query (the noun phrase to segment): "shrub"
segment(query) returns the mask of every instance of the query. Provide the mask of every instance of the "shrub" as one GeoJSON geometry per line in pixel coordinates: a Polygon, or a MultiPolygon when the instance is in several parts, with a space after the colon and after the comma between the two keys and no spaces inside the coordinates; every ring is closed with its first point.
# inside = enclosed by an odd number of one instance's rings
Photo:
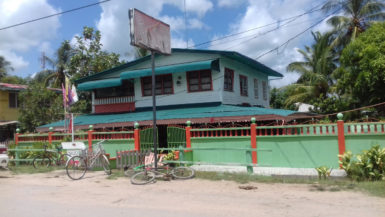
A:
{"type": "Polygon", "coordinates": [[[342,155],[338,156],[342,159],[338,162],[342,165],[342,167],[346,172],[348,177],[358,181],[367,180],[373,181],[380,180],[385,180],[385,148],[380,148],[380,145],[375,145],[368,150],[364,150],[361,154],[356,155],[356,159],[353,159],[353,155],[350,151],[346,152],[342,155]]]}
{"type": "Polygon", "coordinates": [[[330,176],[332,169],[326,166],[322,166],[315,168],[318,173],[319,179],[322,179],[322,177],[325,181],[329,176],[330,178],[330,176]]]}

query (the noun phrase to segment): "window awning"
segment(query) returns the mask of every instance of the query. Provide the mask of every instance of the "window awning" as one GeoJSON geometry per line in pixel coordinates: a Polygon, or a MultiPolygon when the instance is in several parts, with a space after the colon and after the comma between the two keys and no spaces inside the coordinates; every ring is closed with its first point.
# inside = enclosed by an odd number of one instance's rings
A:
{"type": "Polygon", "coordinates": [[[120,86],[122,83],[120,78],[111,78],[109,79],[97,80],[81,83],[79,84],[77,88],[82,91],[97,89],[102,88],[113,87],[120,86]]]}
{"type": "MultiPolygon", "coordinates": [[[[219,71],[219,61],[220,60],[217,59],[213,60],[209,60],[193,62],[184,63],[172,65],[163,66],[155,67],[155,74],[157,75],[174,73],[179,72],[193,71],[197,70],[212,69],[219,71]]],[[[123,79],[128,79],[142,77],[150,76],[152,75],[152,71],[151,67],[146,69],[136,70],[123,72],[120,74],[120,78],[123,79]]]]}

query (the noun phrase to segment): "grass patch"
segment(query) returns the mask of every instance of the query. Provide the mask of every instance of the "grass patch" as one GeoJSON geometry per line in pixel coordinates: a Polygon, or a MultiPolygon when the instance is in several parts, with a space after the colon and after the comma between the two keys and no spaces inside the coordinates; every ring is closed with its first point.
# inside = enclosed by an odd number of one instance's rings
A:
{"type": "Polygon", "coordinates": [[[32,165],[22,165],[20,166],[9,166],[8,168],[12,173],[16,175],[19,174],[27,174],[44,173],[49,172],[60,169],[64,169],[61,167],[51,166],[47,168],[39,168],[35,169],[32,165]]]}
{"type": "Polygon", "coordinates": [[[253,182],[260,183],[275,183],[298,184],[306,184],[310,185],[310,191],[323,191],[327,192],[350,191],[359,191],[373,195],[371,196],[385,197],[385,181],[376,181],[372,182],[368,181],[362,182],[356,182],[351,180],[347,178],[331,178],[327,180],[319,180],[318,177],[306,176],[268,176],[252,175],[245,173],[238,173],[208,172],[196,171],[196,178],[201,179],[217,181],[221,180],[232,181],[242,184],[253,182]]]}
{"type": "Polygon", "coordinates": [[[122,177],[126,177],[123,170],[117,169],[112,169],[112,174],[107,177],[107,179],[111,180],[115,180],[122,177]]]}

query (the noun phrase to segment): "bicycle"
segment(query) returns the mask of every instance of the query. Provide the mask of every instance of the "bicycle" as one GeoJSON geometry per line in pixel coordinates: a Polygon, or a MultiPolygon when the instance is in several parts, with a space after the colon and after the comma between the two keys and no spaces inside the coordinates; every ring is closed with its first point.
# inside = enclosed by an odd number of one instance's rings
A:
{"type": "Polygon", "coordinates": [[[67,161],[71,156],[67,154],[62,152],[62,148],[59,144],[59,146],[56,146],[57,151],[49,150],[47,150],[48,146],[49,145],[44,144],[43,146],[44,150],[43,153],[37,156],[33,159],[32,164],[35,169],[42,168],[47,168],[51,166],[51,162],[54,161],[56,166],[63,166],[65,165],[67,161]],[[57,158],[55,160],[53,156],[57,156],[57,158]]]}
{"type": "Polygon", "coordinates": [[[106,155],[105,156],[105,151],[102,145],[102,143],[106,140],[102,140],[96,144],[97,148],[95,152],[88,154],[86,149],[81,156],[80,155],[74,156],[69,159],[66,164],[66,172],[69,178],[76,180],[82,179],[88,169],[93,167],[96,163],[99,160],[104,170],[107,175],[111,175],[111,170],[109,161],[106,155]]]}
{"type": "Polygon", "coordinates": [[[154,167],[150,167],[143,165],[142,165],[135,168],[133,169],[136,170],[140,168],[144,168],[144,170],[133,175],[130,180],[132,184],[138,185],[142,185],[147,184],[153,182],[155,182],[155,178],[162,178],[165,180],[170,180],[171,178],[180,179],[190,179],[194,177],[195,176],[195,172],[192,168],[183,166],[176,167],[170,170],[168,165],[164,163],[164,166],[158,167],[156,170],[154,167]],[[165,172],[160,172],[163,171],[165,172]]]}

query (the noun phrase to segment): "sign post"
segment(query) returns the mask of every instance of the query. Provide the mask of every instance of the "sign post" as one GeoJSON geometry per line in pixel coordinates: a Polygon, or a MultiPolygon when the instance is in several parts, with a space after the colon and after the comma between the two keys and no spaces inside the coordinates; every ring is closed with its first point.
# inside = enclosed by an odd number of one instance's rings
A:
{"type": "Polygon", "coordinates": [[[152,82],[152,96],[153,118],[153,142],[155,162],[155,169],[157,169],[157,138],[156,115],[156,91],[155,62],[155,53],[161,53],[159,54],[169,55],[171,54],[170,33],[170,26],[136,9],[129,9],[130,35],[131,41],[131,45],[149,50],[151,51],[152,82]]]}

